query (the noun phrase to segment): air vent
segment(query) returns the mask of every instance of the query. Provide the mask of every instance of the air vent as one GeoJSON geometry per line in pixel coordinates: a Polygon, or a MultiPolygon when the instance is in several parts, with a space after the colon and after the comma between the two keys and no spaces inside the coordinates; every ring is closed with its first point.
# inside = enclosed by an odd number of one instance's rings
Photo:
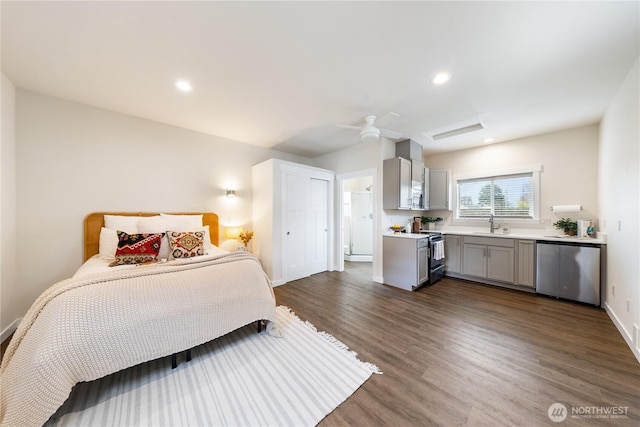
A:
{"type": "Polygon", "coordinates": [[[479,122],[474,124],[455,129],[443,132],[437,134],[429,135],[433,140],[438,140],[458,135],[475,131],[484,129],[484,126],[479,122]]]}

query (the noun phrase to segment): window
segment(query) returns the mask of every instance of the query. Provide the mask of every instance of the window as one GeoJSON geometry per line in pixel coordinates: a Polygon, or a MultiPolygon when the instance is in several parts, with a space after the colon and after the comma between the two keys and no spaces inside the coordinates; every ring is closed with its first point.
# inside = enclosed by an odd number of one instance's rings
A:
{"type": "Polygon", "coordinates": [[[497,218],[531,219],[535,218],[534,206],[535,202],[534,173],[527,173],[468,179],[457,180],[457,193],[458,219],[488,217],[493,214],[497,218]]]}

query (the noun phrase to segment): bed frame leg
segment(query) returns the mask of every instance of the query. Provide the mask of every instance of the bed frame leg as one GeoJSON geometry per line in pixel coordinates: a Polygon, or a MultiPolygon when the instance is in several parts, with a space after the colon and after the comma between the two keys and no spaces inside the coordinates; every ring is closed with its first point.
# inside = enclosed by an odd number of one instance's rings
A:
{"type": "MultiPolygon", "coordinates": [[[[177,353],[175,353],[171,355],[171,361],[172,369],[175,369],[177,366],[177,353]]],[[[191,349],[187,349],[185,352],[185,358],[187,362],[191,361],[192,360],[192,356],[191,349]]]]}
{"type": "Polygon", "coordinates": [[[258,320],[257,323],[257,332],[260,333],[262,332],[262,320],[258,320]]]}

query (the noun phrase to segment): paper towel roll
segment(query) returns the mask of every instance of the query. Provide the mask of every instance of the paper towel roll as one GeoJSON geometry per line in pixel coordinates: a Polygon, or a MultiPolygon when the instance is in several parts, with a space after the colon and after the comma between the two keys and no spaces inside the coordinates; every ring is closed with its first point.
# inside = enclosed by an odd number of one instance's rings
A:
{"type": "Polygon", "coordinates": [[[579,212],[583,209],[581,205],[555,205],[551,207],[552,212],[557,213],[575,212],[579,212]]]}

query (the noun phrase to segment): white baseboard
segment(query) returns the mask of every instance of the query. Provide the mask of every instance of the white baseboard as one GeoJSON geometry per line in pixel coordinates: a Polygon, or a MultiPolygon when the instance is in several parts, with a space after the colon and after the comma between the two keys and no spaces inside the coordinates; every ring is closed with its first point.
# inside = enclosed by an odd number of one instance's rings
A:
{"type": "Polygon", "coordinates": [[[4,342],[17,328],[20,323],[22,319],[23,318],[19,318],[13,321],[8,327],[4,329],[0,335],[0,343],[4,342]]]}
{"type": "Polygon", "coordinates": [[[272,280],[271,283],[272,288],[275,287],[282,285],[286,283],[284,280],[280,279],[278,280],[272,280]]]}
{"type": "Polygon", "coordinates": [[[344,259],[345,261],[358,262],[372,262],[372,255],[344,255],[344,259]]]}
{"type": "Polygon", "coordinates": [[[615,314],[610,308],[606,301],[604,305],[605,310],[616,327],[622,336],[634,355],[640,364],[640,349],[638,349],[634,343],[633,338],[626,330],[615,314]]]}

